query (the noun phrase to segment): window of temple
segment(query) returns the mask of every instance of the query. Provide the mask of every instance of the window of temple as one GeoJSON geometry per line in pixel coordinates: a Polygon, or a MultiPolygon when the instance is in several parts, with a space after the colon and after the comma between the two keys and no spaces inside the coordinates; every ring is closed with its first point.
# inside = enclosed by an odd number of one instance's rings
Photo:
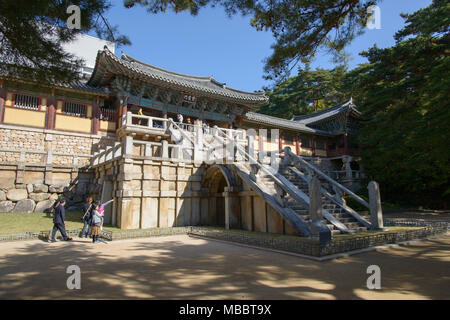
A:
{"type": "Polygon", "coordinates": [[[311,148],[311,142],[309,138],[306,138],[302,137],[301,140],[301,147],[304,148],[311,148]]]}
{"type": "Polygon", "coordinates": [[[287,144],[291,145],[294,144],[293,136],[285,136],[283,137],[284,139],[284,143],[287,144]]]}
{"type": "Polygon", "coordinates": [[[344,148],[345,143],[344,142],[344,138],[343,136],[339,136],[337,139],[337,147],[340,148],[344,148]]]}
{"type": "Polygon", "coordinates": [[[64,105],[63,113],[69,115],[79,117],[86,117],[87,113],[86,108],[87,110],[86,105],[82,104],[69,102],[65,102],[64,105]]]}
{"type": "Polygon", "coordinates": [[[104,103],[104,105],[100,107],[100,120],[107,121],[114,121],[115,117],[115,111],[113,108],[111,101],[107,100],[104,103]]]}
{"type": "Polygon", "coordinates": [[[325,145],[324,141],[319,139],[319,140],[316,141],[316,149],[323,150],[325,150],[325,145]]]}
{"type": "Polygon", "coordinates": [[[336,141],[333,141],[329,142],[329,150],[335,150],[337,147],[336,141]]]}
{"type": "Polygon", "coordinates": [[[106,107],[101,107],[100,110],[100,120],[107,121],[114,121],[115,113],[115,111],[106,107]]]}
{"type": "Polygon", "coordinates": [[[14,107],[24,109],[40,111],[40,100],[38,97],[27,95],[19,94],[15,94],[14,101],[14,107]]]}

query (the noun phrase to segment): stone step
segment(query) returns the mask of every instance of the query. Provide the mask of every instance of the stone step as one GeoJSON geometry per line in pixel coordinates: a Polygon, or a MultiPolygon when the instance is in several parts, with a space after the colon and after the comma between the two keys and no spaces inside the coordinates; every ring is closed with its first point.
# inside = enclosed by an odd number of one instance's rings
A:
{"type": "Polygon", "coordinates": [[[345,213],[339,214],[341,213],[334,213],[330,215],[334,216],[334,217],[339,220],[342,219],[350,218],[355,219],[349,215],[345,213]]]}
{"type": "Polygon", "coordinates": [[[309,211],[310,210],[303,208],[305,207],[299,206],[287,206],[291,209],[297,212],[303,212],[308,213],[309,211]]]}
{"type": "Polygon", "coordinates": [[[360,224],[356,222],[348,222],[343,224],[349,229],[355,229],[360,227],[360,224]]]}
{"type": "Polygon", "coordinates": [[[347,223],[351,223],[358,222],[352,217],[350,218],[338,218],[338,220],[342,223],[346,224],[347,223]]]}

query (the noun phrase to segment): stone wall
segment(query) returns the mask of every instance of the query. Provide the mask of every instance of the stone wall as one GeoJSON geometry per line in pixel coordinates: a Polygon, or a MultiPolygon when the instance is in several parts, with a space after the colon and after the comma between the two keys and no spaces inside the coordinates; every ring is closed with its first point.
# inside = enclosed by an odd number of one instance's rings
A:
{"type": "Polygon", "coordinates": [[[202,204],[205,200],[204,195],[201,190],[201,181],[204,169],[198,166],[157,161],[121,159],[117,161],[113,161],[95,169],[95,189],[94,197],[103,201],[115,199],[114,203],[105,210],[105,222],[114,224],[124,229],[133,229],[158,227],[160,228],[198,224],[202,216],[206,216],[208,212],[201,212],[202,204]]]}
{"type": "Polygon", "coordinates": [[[59,197],[65,197],[68,201],[66,207],[69,211],[80,209],[83,202],[89,193],[90,184],[92,179],[92,174],[87,171],[83,171],[76,168],[69,169],[64,167],[34,166],[30,166],[0,165],[0,213],[10,212],[15,213],[47,212],[59,197]]]}
{"type": "Polygon", "coordinates": [[[113,146],[116,140],[115,135],[110,134],[106,135],[103,131],[98,135],[84,134],[42,129],[20,127],[16,126],[0,124],[0,164],[9,164],[21,162],[31,164],[70,165],[68,166],[76,165],[81,167],[89,164],[89,157],[95,152],[108,146],[113,146]],[[51,157],[51,162],[47,164],[47,154],[50,150],[53,153],[51,157]],[[24,154],[21,159],[21,150],[24,154]]]}

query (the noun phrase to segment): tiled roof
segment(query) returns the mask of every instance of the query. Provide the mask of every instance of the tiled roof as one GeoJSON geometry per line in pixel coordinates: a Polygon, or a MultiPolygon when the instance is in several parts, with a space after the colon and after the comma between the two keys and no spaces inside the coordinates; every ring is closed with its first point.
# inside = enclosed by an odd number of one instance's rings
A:
{"type": "Polygon", "coordinates": [[[69,84],[63,84],[57,85],[60,87],[78,90],[83,91],[95,92],[96,93],[104,94],[108,95],[110,90],[106,87],[96,87],[92,86],[80,81],[76,81],[69,84]]]}
{"type": "Polygon", "coordinates": [[[353,114],[358,117],[362,114],[356,107],[353,103],[353,101],[351,98],[349,101],[315,113],[306,115],[294,116],[292,119],[293,121],[307,125],[309,125],[333,118],[340,114],[348,112],[354,113],[353,114]]]}
{"type": "Polygon", "coordinates": [[[282,128],[308,133],[331,136],[335,134],[329,132],[308,127],[304,124],[292,120],[288,120],[267,115],[253,112],[248,112],[244,115],[244,119],[250,121],[282,128]]]}
{"type": "MultiPolygon", "coordinates": [[[[62,83],[48,84],[42,83],[41,85],[49,87],[58,88],[62,88],[72,90],[81,91],[98,94],[105,95],[109,95],[110,93],[108,87],[96,87],[89,85],[81,80],[77,80],[79,81],[74,81],[70,83],[62,83]]],[[[36,83],[36,81],[18,78],[19,77],[11,77],[13,76],[4,77],[0,76],[3,79],[7,79],[24,83],[36,83]]]]}
{"type": "Polygon", "coordinates": [[[106,49],[98,53],[95,69],[88,83],[94,86],[99,86],[104,85],[103,80],[109,78],[104,73],[111,72],[119,72],[125,74],[130,74],[141,79],[162,84],[180,90],[187,90],[212,96],[219,96],[245,104],[262,105],[268,103],[268,97],[262,92],[251,93],[229,88],[223,83],[219,82],[210,76],[205,77],[182,74],[167,70],[142,62],[125,54],[120,59],[107,49],[106,49]],[[109,70],[107,66],[113,66],[116,70],[109,70]]]}

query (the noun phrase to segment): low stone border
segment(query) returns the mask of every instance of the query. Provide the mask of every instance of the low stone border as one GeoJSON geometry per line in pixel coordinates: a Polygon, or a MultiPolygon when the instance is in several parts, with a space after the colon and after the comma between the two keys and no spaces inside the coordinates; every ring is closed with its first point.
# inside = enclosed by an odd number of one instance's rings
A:
{"type": "MultiPolygon", "coordinates": [[[[142,230],[102,231],[102,238],[111,241],[127,239],[142,238],[159,236],[180,235],[184,234],[233,242],[254,246],[295,253],[315,257],[321,257],[379,246],[426,238],[428,237],[447,233],[448,229],[448,222],[442,222],[426,221],[410,219],[385,219],[385,226],[408,226],[421,227],[420,229],[394,232],[388,232],[379,234],[363,236],[347,239],[334,239],[330,243],[323,245],[316,239],[284,235],[253,232],[241,230],[228,230],[221,228],[189,226],[183,227],[161,228],[146,229],[142,230]]],[[[28,233],[0,235],[0,241],[10,241],[36,239],[48,239],[52,231],[42,231],[38,233],[28,233]]],[[[81,232],[80,228],[75,230],[67,230],[68,236],[79,236],[81,232]]]]}
{"type": "Polygon", "coordinates": [[[134,230],[110,231],[102,231],[102,237],[107,240],[113,241],[114,240],[130,239],[137,238],[141,238],[159,236],[161,236],[187,234],[191,231],[193,227],[188,226],[186,227],[179,227],[163,228],[141,229],[134,230]]]}
{"type": "MultiPolygon", "coordinates": [[[[424,227],[420,229],[405,231],[364,236],[348,239],[334,239],[329,243],[324,245],[320,244],[318,240],[312,239],[289,236],[267,235],[269,234],[260,235],[253,232],[249,232],[233,230],[227,230],[216,228],[203,228],[193,227],[190,234],[208,238],[234,242],[255,246],[290,252],[317,257],[322,257],[352,251],[373,247],[409,241],[447,233],[447,223],[437,222],[426,222],[423,226],[421,221],[414,222],[410,221],[408,226],[413,226],[424,227]]],[[[405,222],[397,224],[393,221],[388,225],[395,226],[406,226],[405,222]]]]}
{"type": "MultiPolygon", "coordinates": [[[[346,252],[349,251],[357,250],[389,244],[393,244],[397,243],[426,238],[428,237],[447,233],[447,224],[441,223],[434,224],[436,225],[421,226],[421,229],[391,233],[388,232],[371,236],[358,237],[353,239],[334,240],[330,243],[320,247],[320,252],[319,256],[323,256],[346,252]]],[[[400,224],[391,224],[391,226],[403,226],[400,224]]]]}
{"type": "MultiPolygon", "coordinates": [[[[0,242],[5,241],[10,241],[29,240],[38,239],[45,240],[49,239],[50,236],[52,231],[50,229],[50,231],[30,232],[23,233],[7,234],[0,234],[0,242]]],[[[79,236],[81,233],[81,229],[77,229],[73,230],[66,230],[66,232],[69,237],[72,236],[79,236]]],[[[59,234],[58,238],[62,237],[59,234]]]]}
{"type": "Polygon", "coordinates": [[[395,218],[387,218],[385,219],[384,220],[384,225],[387,226],[413,226],[417,227],[436,226],[440,226],[444,227],[447,226],[447,230],[449,230],[450,228],[450,224],[448,221],[444,220],[434,220],[430,221],[430,220],[417,219],[395,218]]]}

